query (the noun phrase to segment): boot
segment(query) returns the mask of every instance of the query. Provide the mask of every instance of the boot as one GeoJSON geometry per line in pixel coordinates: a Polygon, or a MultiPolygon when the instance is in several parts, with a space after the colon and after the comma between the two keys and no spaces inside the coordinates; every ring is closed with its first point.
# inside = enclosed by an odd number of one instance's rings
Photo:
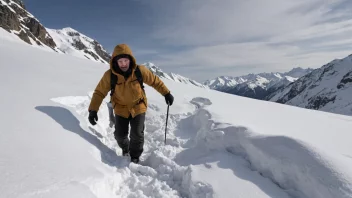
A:
{"type": "Polygon", "coordinates": [[[131,162],[135,163],[136,164],[140,163],[139,162],[139,158],[131,158],[131,162]]]}
{"type": "Polygon", "coordinates": [[[123,150],[122,153],[123,156],[130,156],[129,153],[129,151],[127,150],[123,150]]]}

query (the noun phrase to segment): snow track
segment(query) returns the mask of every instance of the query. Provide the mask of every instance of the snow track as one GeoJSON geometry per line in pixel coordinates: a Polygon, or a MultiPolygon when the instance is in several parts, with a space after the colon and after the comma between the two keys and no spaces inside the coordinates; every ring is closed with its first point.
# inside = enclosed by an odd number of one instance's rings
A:
{"type": "Polygon", "coordinates": [[[113,133],[114,129],[108,127],[108,112],[104,101],[98,113],[98,124],[94,126],[89,125],[87,119],[88,115],[87,110],[90,101],[90,97],[72,97],[53,98],[52,100],[68,107],[77,113],[81,121],[81,127],[85,129],[80,136],[95,136],[95,138],[87,138],[101,153],[96,155],[103,162],[111,167],[116,168],[115,170],[118,174],[118,178],[107,176],[104,181],[97,181],[90,184],[92,192],[98,197],[104,197],[110,190],[109,194],[121,197],[126,197],[130,198],[135,197],[212,197],[212,188],[208,185],[198,182],[192,183],[191,175],[192,169],[188,167],[178,165],[173,159],[182,149],[181,145],[183,141],[178,138],[172,133],[175,129],[179,120],[187,115],[169,115],[167,141],[167,145],[164,145],[165,122],[166,114],[160,112],[158,106],[150,105],[146,118],[146,122],[144,152],[141,158],[140,164],[136,164],[130,163],[128,157],[121,157],[122,154],[120,149],[117,145],[113,133]],[[92,143],[91,139],[95,139],[92,143]]]}
{"type": "Polygon", "coordinates": [[[225,191],[239,197],[243,195],[257,197],[348,197],[351,193],[347,180],[343,180],[343,173],[338,173],[315,149],[297,140],[282,136],[259,136],[246,127],[214,122],[211,113],[205,108],[212,103],[209,99],[198,97],[189,101],[196,107],[195,111],[182,114],[170,114],[168,124],[167,145],[164,145],[165,119],[166,115],[156,106],[150,103],[146,119],[145,144],[140,164],[129,163],[128,159],[121,156],[121,151],[118,147],[114,138],[113,129],[108,127],[108,112],[104,102],[98,114],[99,120],[97,125],[93,127],[88,124],[86,109],[90,101],[90,97],[64,97],[52,99],[54,101],[67,106],[77,113],[81,122],[82,131],[79,135],[86,139],[96,147],[100,153],[96,153],[97,158],[115,170],[113,175],[107,173],[103,181],[88,182],[92,192],[98,197],[116,196],[121,197],[222,197],[227,195],[220,192],[225,191]],[[244,189],[252,189],[254,192],[244,192],[244,189]]]}

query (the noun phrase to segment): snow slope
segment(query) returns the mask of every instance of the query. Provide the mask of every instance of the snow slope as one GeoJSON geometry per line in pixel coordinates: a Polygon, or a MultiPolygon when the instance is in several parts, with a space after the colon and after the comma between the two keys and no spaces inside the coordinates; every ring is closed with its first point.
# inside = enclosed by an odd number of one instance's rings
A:
{"type": "Polygon", "coordinates": [[[0,47],[0,66],[2,99],[0,119],[3,124],[0,133],[0,197],[28,198],[33,197],[105,197],[281,197],[352,197],[352,151],[351,138],[352,118],[345,116],[309,110],[281,104],[251,99],[187,85],[164,79],[163,80],[175,96],[175,103],[170,108],[167,132],[167,145],[164,140],[166,109],[164,98],[152,88],[145,86],[149,101],[149,108],[146,119],[145,148],[141,164],[131,164],[127,158],[122,157],[113,136],[113,131],[108,125],[108,113],[105,103],[100,107],[98,125],[92,126],[87,121],[87,110],[92,92],[107,67],[102,67],[91,61],[36,49],[19,43],[2,40],[0,47]]]}

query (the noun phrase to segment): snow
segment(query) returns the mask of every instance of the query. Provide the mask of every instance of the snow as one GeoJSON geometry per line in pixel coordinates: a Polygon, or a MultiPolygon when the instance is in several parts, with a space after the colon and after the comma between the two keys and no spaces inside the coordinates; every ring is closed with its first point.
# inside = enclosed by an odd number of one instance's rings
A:
{"type": "Polygon", "coordinates": [[[297,80],[299,78],[295,78],[290,76],[285,76],[285,77],[288,81],[293,82],[297,80]]]}
{"type": "Polygon", "coordinates": [[[197,87],[208,88],[207,86],[195,81],[180,75],[172,73],[167,73],[163,72],[159,67],[157,67],[154,63],[148,62],[142,64],[144,65],[148,68],[154,73],[155,73],[160,77],[163,79],[173,80],[173,81],[186,84],[197,86],[197,87]]]}
{"type": "Polygon", "coordinates": [[[352,197],[352,150],[351,139],[352,117],[345,116],[241,97],[163,79],[175,97],[175,102],[170,108],[167,132],[167,144],[164,145],[166,110],[165,99],[151,87],[145,86],[149,104],[146,120],[145,145],[140,164],[129,163],[128,158],[122,157],[113,135],[113,129],[109,128],[108,122],[107,97],[98,113],[99,119],[97,125],[91,126],[87,119],[88,114],[87,110],[93,90],[108,66],[67,55],[47,52],[25,44],[2,39],[0,47],[0,58],[3,62],[0,66],[0,87],[3,93],[0,119],[3,123],[0,135],[0,171],[2,175],[0,182],[1,197],[105,197],[290,197],[352,197]]]}
{"type": "MultiPolygon", "coordinates": [[[[7,3],[3,0],[0,0],[0,3],[5,6],[9,8],[13,13],[16,13],[14,9],[13,11],[13,8],[7,3]]],[[[10,1],[10,4],[14,2],[10,1]]]]}
{"type": "Polygon", "coordinates": [[[1,44],[3,43],[1,42],[9,41],[21,43],[23,43],[23,41],[16,35],[12,33],[7,32],[7,31],[2,28],[0,28],[0,36],[1,44]]]}
{"type": "MultiPolygon", "coordinates": [[[[212,89],[229,91],[237,89],[235,88],[248,87],[250,92],[259,86],[260,87],[265,90],[267,90],[271,88],[278,87],[285,85],[289,82],[286,81],[292,82],[296,80],[300,77],[313,70],[309,68],[305,69],[298,67],[299,68],[294,68],[290,71],[285,73],[281,73],[275,72],[268,73],[250,74],[242,76],[237,77],[225,76],[221,76],[214,79],[205,81],[203,84],[206,85],[212,89]]],[[[228,93],[233,93],[232,91],[228,93]]]]}

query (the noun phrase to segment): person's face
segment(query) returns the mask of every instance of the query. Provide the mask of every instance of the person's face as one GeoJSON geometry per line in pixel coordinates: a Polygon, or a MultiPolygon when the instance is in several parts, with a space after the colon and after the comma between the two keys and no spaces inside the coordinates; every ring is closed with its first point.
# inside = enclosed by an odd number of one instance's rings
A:
{"type": "Polygon", "coordinates": [[[125,72],[129,69],[130,61],[128,58],[121,58],[117,60],[118,65],[121,70],[125,72]]]}

